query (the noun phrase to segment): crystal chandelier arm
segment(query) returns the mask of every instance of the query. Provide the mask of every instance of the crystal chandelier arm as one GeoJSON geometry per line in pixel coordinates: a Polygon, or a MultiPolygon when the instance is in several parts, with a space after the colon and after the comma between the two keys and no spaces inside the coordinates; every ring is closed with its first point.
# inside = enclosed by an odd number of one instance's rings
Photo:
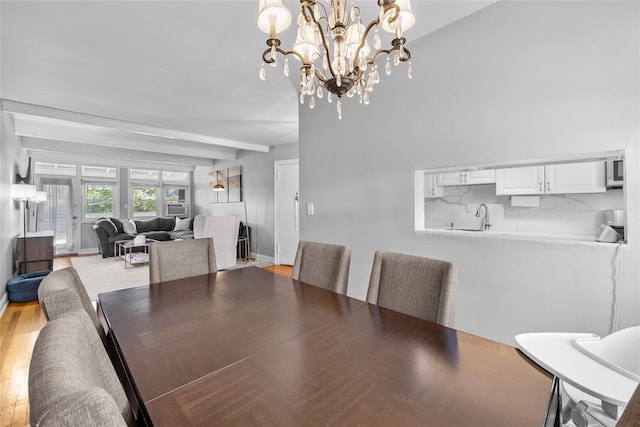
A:
{"type": "Polygon", "coordinates": [[[329,80],[319,69],[315,68],[315,75],[318,80],[324,83],[328,80],[329,80]]]}
{"type": "MultiPolygon", "coordinates": [[[[316,19],[315,15],[313,11],[312,4],[308,1],[303,2],[305,3],[301,3],[301,12],[304,18],[308,22],[312,22],[318,27],[321,38],[322,44],[325,50],[325,55],[327,56],[327,60],[329,71],[334,78],[336,75],[335,71],[334,71],[331,59],[329,47],[323,30],[320,21],[316,19]]],[[[327,80],[327,78],[323,76],[323,82],[327,80]]],[[[324,5],[320,4],[323,8],[324,10],[324,5]]],[[[325,8],[325,14],[327,13],[325,8]]]]}
{"type": "MultiPolygon", "coordinates": [[[[388,18],[389,25],[395,21],[399,18],[400,14],[400,7],[396,4],[387,2],[380,5],[383,7],[383,12],[382,16],[384,17],[389,11],[389,10],[394,9],[394,14],[388,18]]],[[[378,23],[380,20],[378,16],[378,18],[378,23]]]]}
{"type": "Polygon", "coordinates": [[[404,48],[404,44],[400,42],[395,42],[399,39],[394,39],[393,47],[389,49],[381,49],[377,50],[367,62],[369,64],[373,63],[378,55],[382,53],[390,54],[395,51],[402,49],[403,52],[406,53],[406,56],[400,56],[399,60],[403,62],[409,61],[411,58],[411,54],[408,49],[404,48]]]}
{"type": "MultiPolygon", "coordinates": [[[[304,58],[297,52],[293,50],[286,50],[286,51],[278,47],[277,46],[275,50],[283,55],[287,55],[292,54],[296,56],[304,63],[304,58]]],[[[272,52],[272,48],[267,48],[263,53],[262,58],[265,63],[270,64],[274,62],[275,62],[275,58],[266,56],[272,52]]],[[[270,39],[269,38],[268,43],[273,40],[275,39],[270,39]]]]}
{"type": "Polygon", "coordinates": [[[367,26],[361,38],[360,43],[355,53],[354,58],[354,62],[359,58],[361,49],[364,47],[367,38],[369,33],[372,28],[380,23],[380,18],[378,17],[370,22],[367,26]]]}
{"type": "MultiPolygon", "coordinates": [[[[355,53],[354,62],[360,55],[360,51],[364,46],[369,33],[372,28],[380,23],[380,15],[368,24],[361,38],[360,43],[355,53]]],[[[400,11],[399,6],[394,3],[388,3],[383,5],[383,11],[382,16],[386,15],[392,8],[395,12],[394,16],[390,16],[388,20],[390,23],[395,21],[399,17],[400,11]]],[[[382,53],[386,50],[380,49],[376,51],[370,60],[367,60],[367,64],[374,62],[375,58],[379,53],[382,53]]],[[[394,49],[390,49],[385,53],[389,53],[394,49]]]]}

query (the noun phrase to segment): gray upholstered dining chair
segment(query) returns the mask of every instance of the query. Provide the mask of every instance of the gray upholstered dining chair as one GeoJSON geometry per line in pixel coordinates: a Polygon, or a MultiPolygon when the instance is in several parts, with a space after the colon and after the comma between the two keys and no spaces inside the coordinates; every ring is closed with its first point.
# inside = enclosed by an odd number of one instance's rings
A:
{"type": "Polygon", "coordinates": [[[135,421],[130,405],[112,364],[85,310],[79,309],[70,311],[48,322],[42,329],[35,343],[29,370],[29,400],[31,425],[38,426],[90,426],[134,426],[135,421]]]}
{"type": "Polygon", "coordinates": [[[52,320],[72,310],[79,309],[83,309],[87,312],[101,339],[105,341],[105,332],[97,314],[96,310],[76,269],[72,267],[62,269],[53,271],[47,275],[38,288],[38,300],[47,320],[52,320]]]}
{"type": "Polygon", "coordinates": [[[151,284],[167,281],[180,279],[213,273],[217,270],[213,239],[209,238],[199,238],[197,239],[157,242],[149,244],[149,275],[151,284]]]}
{"type": "Polygon", "coordinates": [[[453,327],[455,320],[455,294],[457,282],[457,270],[451,262],[390,252],[376,251],[371,274],[367,297],[367,302],[440,324],[444,326],[453,327]]]}
{"type": "Polygon", "coordinates": [[[351,252],[350,248],[344,246],[329,244],[307,241],[300,241],[297,250],[292,272],[292,278],[319,287],[333,291],[344,295],[347,291],[351,252]]]}

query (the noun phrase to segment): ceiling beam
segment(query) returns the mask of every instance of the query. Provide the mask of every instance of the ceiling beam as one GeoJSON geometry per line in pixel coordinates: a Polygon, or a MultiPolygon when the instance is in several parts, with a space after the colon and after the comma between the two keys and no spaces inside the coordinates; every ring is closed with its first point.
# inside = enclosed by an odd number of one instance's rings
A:
{"type": "Polygon", "coordinates": [[[29,116],[33,118],[55,120],[61,122],[66,122],[67,126],[100,128],[140,135],[150,136],[170,140],[187,141],[237,150],[238,149],[261,152],[269,152],[269,146],[244,142],[164,128],[113,119],[36,105],[9,100],[2,100],[2,110],[11,113],[15,116],[29,116]]]}
{"type": "Polygon", "coordinates": [[[90,162],[95,165],[109,165],[119,167],[139,167],[143,164],[179,165],[192,167],[197,166],[213,166],[213,159],[171,154],[156,153],[124,148],[115,150],[105,146],[95,146],[73,142],[52,140],[28,137],[22,137],[22,147],[33,152],[49,153],[36,157],[50,161],[88,164],[90,162]]]}
{"type": "Polygon", "coordinates": [[[36,118],[19,114],[14,114],[14,133],[19,136],[51,140],[57,142],[50,142],[50,151],[55,151],[55,146],[61,141],[65,141],[86,144],[95,150],[97,146],[108,147],[114,149],[134,149],[141,152],[158,153],[169,155],[185,156],[193,158],[202,158],[232,160],[236,160],[236,150],[222,147],[218,147],[186,141],[168,140],[147,135],[132,134],[115,130],[89,126],[69,126],[64,122],[54,119],[36,118]]]}

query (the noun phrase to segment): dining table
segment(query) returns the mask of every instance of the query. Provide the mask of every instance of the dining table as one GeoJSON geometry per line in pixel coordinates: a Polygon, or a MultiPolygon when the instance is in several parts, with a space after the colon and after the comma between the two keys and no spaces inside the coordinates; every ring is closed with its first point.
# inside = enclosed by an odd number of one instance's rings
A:
{"type": "Polygon", "coordinates": [[[368,303],[253,266],[99,294],[98,309],[124,385],[140,425],[171,426],[206,425],[353,426],[544,426],[552,409],[554,377],[536,365],[514,347],[368,303]]]}

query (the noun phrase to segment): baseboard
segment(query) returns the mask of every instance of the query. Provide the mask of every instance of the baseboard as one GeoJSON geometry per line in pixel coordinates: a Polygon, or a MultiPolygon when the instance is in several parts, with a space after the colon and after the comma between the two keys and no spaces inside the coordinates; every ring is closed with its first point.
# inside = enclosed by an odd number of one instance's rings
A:
{"type": "Polygon", "coordinates": [[[78,255],[88,255],[99,254],[99,252],[98,248],[86,248],[84,249],[80,249],[82,250],[78,251],[78,255]]]}
{"type": "Polygon", "coordinates": [[[9,293],[5,292],[0,300],[0,316],[1,318],[4,313],[4,312],[8,305],[8,294],[9,293]]]}
{"type": "Polygon", "coordinates": [[[252,257],[257,261],[267,263],[274,264],[275,262],[275,258],[258,254],[251,253],[252,257]]]}

